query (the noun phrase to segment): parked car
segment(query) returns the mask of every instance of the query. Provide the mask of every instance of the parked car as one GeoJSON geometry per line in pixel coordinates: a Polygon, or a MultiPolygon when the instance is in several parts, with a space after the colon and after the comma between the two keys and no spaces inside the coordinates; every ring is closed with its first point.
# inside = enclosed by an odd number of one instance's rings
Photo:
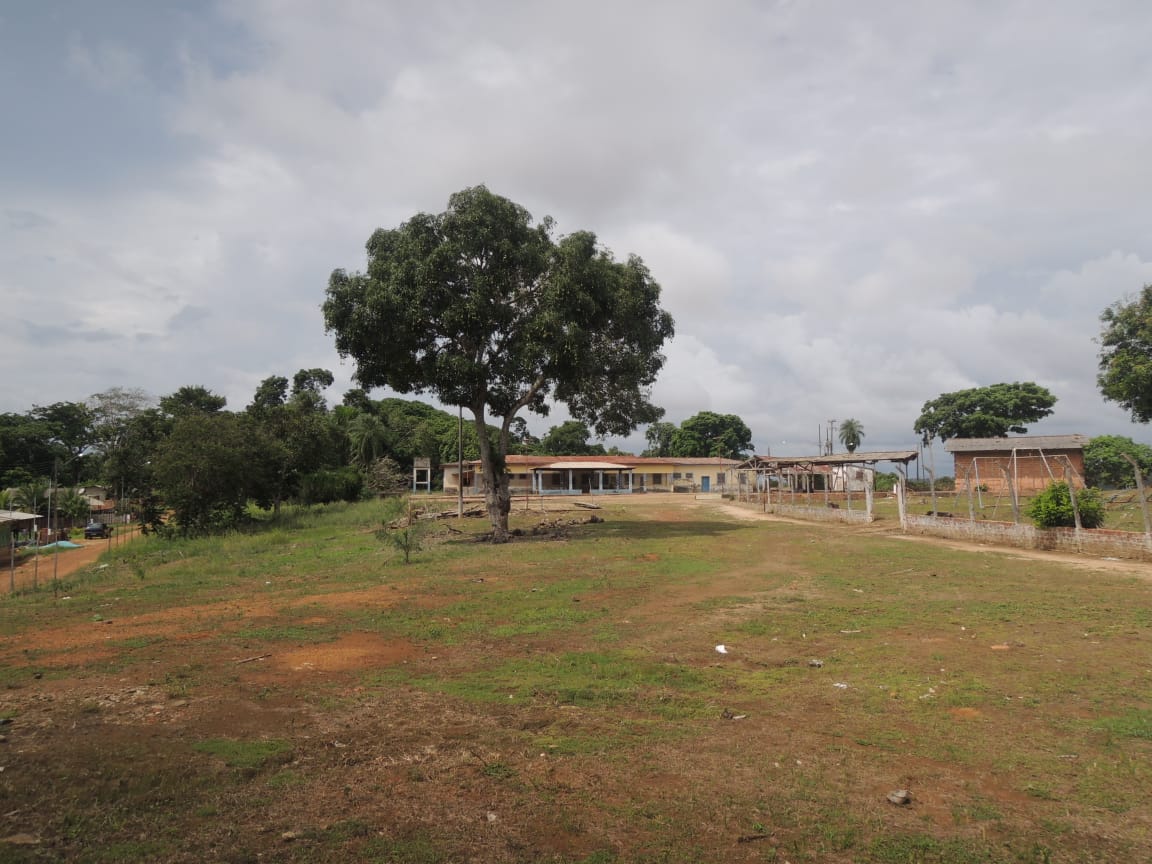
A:
{"type": "Polygon", "coordinates": [[[109,537],[111,532],[109,526],[101,522],[95,521],[91,521],[84,527],[84,539],[103,539],[109,537]]]}

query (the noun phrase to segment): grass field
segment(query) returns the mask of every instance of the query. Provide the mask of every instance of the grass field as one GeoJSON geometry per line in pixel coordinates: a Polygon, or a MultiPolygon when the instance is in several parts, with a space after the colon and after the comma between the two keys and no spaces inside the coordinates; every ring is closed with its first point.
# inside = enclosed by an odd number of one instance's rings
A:
{"type": "Polygon", "coordinates": [[[606,504],[601,524],[576,524],[587,512],[516,514],[513,525],[541,532],[498,547],[475,542],[482,522],[435,523],[429,545],[408,564],[377,536],[380,508],[365,504],[295,512],[246,534],[192,542],[136,541],[62,587],[3,598],[0,630],[0,861],[165,862],[860,862],[864,864],[1040,864],[1044,862],[1132,862],[1152,859],[1152,699],[1152,569],[1134,562],[1074,562],[941,546],[847,528],[737,517],[719,505],[673,496],[638,496],[606,504]],[[908,805],[889,803],[888,792],[910,791],[908,805]]]}

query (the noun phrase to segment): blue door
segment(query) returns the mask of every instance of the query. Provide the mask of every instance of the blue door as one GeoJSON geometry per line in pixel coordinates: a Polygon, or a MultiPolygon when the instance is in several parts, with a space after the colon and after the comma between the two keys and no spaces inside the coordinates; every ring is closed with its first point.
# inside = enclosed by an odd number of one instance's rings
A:
{"type": "Polygon", "coordinates": [[[710,492],[710,477],[707,475],[703,475],[701,478],[701,492],[710,492]]]}

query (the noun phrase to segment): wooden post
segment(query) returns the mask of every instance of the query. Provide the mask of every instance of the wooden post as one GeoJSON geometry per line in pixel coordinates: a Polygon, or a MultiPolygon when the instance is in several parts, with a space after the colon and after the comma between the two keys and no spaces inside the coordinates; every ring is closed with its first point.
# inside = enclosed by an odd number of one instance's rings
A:
{"type": "Polygon", "coordinates": [[[927,440],[927,446],[930,464],[925,465],[927,471],[930,485],[930,496],[932,515],[935,516],[938,510],[935,486],[935,478],[934,455],[932,447],[932,439],[927,440]]]}
{"type": "Polygon", "coordinates": [[[901,529],[907,531],[907,526],[906,506],[905,495],[906,473],[903,468],[897,466],[898,479],[895,485],[896,498],[901,529]]]}
{"type": "Polygon", "coordinates": [[[1120,453],[1121,457],[1133,467],[1136,484],[1140,501],[1144,527],[1146,549],[1152,550],[1152,525],[1150,521],[1148,505],[1146,498],[1141,467],[1137,461],[1127,454],[1120,453]]]}
{"type": "Polygon", "coordinates": [[[971,461],[965,474],[965,484],[967,488],[967,492],[970,522],[973,523],[975,522],[973,491],[971,479],[972,465],[971,461]]]}
{"type": "Polygon", "coordinates": [[[1082,524],[1077,502],[1075,490],[1072,481],[1071,465],[1064,466],[1064,478],[1069,490],[1070,500],[1073,509],[1074,523],[1078,544],[1079,542],[1079,535],[1082,529],[1082,524]]]}
{"type": "Polygon", "coordinates": [[[1074,533],[1077,551],[1082,551],[1081,543],[1082,523],[1073,482],[1073,471],[1070,462],[1064,466],[1064,476],[1068,489],[1074,517],[1074,533]]]}
{"type": "Polygon", "coordinates": [[[978,457],[973,457],[970,462],[971,468],[975,475],[977,499],[978,500],[979,508],[983,511],[984,506],[982,498],[982,493],[981,484],[978,467],[978,457]]]}
{"type": "Polygon", "coordinates": [[[1013,519],[1015,525],[1020,523],[1019,504],[1015,487],[1007,467],[1002,465],[997,467],[999,467],[1003,475],[1006,484],[1009,490],[1013,513],[1013,519]]]}

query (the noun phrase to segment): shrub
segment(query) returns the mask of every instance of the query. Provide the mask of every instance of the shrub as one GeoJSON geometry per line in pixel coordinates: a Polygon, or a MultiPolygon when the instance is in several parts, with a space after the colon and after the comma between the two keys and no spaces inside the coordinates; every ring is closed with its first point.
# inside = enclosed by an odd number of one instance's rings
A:
{"type": "MultiPolygon", "coordinates": [[[[1037,527],[1045,528],[1074,526],[1075,520],[1068,483],[1062,482],[1053,482],[1042,492],[1033,498],[1027,507],[1027,514],[1033,520],[1037,527]]],[[[1077,491],[1076,500],[1082,526],[1086,528],[1097,528],[1103,524],[1105,516],[1105,507],[1099,490],[1088,488],[1077,491]]]]}
{"type": "Polygon", "coordinates": [[[395,496],[384,499],[383,528],[376,533],[378,537],[385,540],[403,553],[405,564],[409,563],[412,554],[423,548],[424,538],[428,531],[429,523],[419,518],[419,514],[410,498],[395,496]]]}
{"type": "MultiPolygon", "coordinates": [[[[951,476],[944,475],[935,477],[934,487],[937,492],[946,491],[954,491],[955,487],[955,479],[951,476]]],[[[929,492],[933,485],[930,480],[926,479],[917,480],[909,479],[907,486],[910,491],[919,492],[929,492]]]]}

